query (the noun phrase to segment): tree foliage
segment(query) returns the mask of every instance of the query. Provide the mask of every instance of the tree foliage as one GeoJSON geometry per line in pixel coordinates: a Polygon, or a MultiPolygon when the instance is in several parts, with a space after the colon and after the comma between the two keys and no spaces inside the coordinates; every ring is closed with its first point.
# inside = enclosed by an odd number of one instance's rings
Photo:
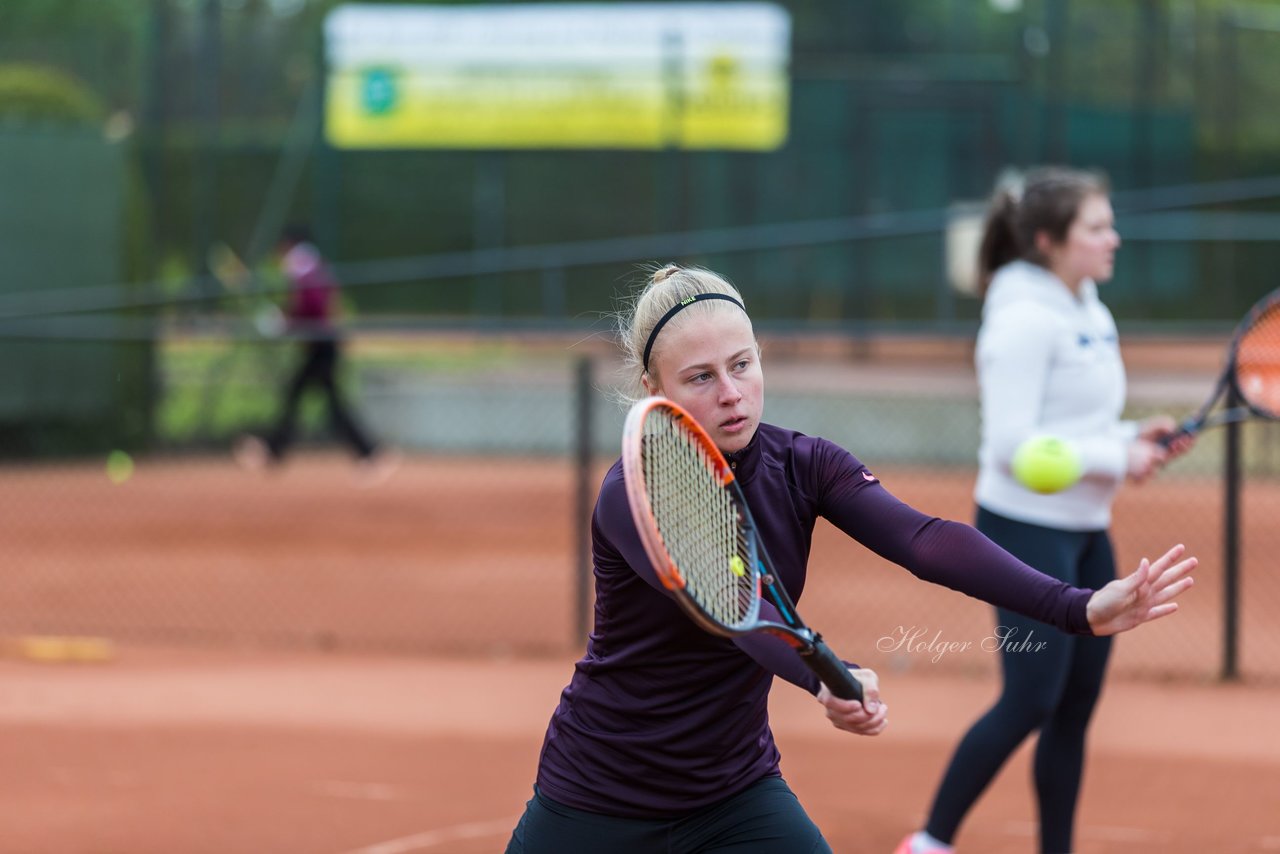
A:
{"type": "Polygon", "coordinates": [[[7,122],[51,122],[76,125],[99,124],[105,118],[106,110],[100,99],[82,83],[69,74],[55,68],[20,64],[0,65],[0,117],[7,122]]]}

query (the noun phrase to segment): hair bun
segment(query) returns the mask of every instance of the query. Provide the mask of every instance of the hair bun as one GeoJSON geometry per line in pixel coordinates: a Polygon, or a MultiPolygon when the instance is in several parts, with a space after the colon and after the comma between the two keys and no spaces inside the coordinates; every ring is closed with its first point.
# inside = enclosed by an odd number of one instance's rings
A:
{"type": "Polygon", "coordinates": [[[652,279],[655,284],[663,282],[681,269],[678,264],[669,263],[654,272],[652,279]]]}

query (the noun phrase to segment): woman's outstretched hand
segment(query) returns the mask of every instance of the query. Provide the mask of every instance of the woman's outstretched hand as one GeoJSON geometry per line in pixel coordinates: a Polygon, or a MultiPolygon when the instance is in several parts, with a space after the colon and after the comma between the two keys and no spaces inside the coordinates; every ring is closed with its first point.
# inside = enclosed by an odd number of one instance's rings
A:
{"type": "Polygon", "coordinates": [[[1193,579],[1189,574],[1199,563],[1195,557],[1182,558],[1184,546],[1179,543],[1152,564],[1144,557],[1137,570],[1126,577],[1114,580],[1094,593],[1087,603],[1087,618],[1094,635],[1101,636],[1116,634],[1175,612],[1178,606],[1174,599],[1193,585],[1193,579]]]}
{"type": "Polygon", "coordinates": [[[845,700],[835,697],[825,685],[821,685],[817,698],[826,709],[826,716],[836,728],[861,735],[879,735],[888,724],[887,716],[888,706],[881,701],[876,672],[863,668],[849,670],[863,686],[865,703],[854,700],[845,700]]]}

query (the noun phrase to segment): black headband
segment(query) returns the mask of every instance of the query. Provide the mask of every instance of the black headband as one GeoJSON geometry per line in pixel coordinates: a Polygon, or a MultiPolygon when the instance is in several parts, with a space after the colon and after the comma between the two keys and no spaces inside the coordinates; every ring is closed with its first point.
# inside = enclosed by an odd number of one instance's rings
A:
{"type": "Polygon", "coordinates": [[[745,306],[737,299],[729,295],[718,293],[698,293],[684,299],[673,306],[665,313],[655,325],[648,337],[643,354],[643,368],[647,372],[650,355],[653,345],[658,334],[665,324],[675,315],[688,306],[699,301],[714,299],[724,300],[733,303],[745,312],[745,306]]]}

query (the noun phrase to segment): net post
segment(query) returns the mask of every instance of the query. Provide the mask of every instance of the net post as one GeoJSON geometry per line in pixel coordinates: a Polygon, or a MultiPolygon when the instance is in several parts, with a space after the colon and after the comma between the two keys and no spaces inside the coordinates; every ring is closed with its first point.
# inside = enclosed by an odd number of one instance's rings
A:
{"type": "Polygon", "coordinates": [[[591,581],[590,518],[592,510],[591,470],[592,450],[594,444],[592,393],[593,363],[591,356],[583,356],[578,359],[575,374],[575,416],[576,420],[575,439],[575,509],[574,514],[575,548],[575,596],[573,607],[575,618],[574,643],[584,643],[589,633],[589,606],[591,581]]]}
{"type": "MultiPolygon", "coordinates": [[[[1220,680],[1225,681],[1238,680],[1239,617],[1241,524],[1240,507],[1242,483],[1241,448],[1242,422],[1236,421],[1226,424],[1224,467],[1224,505],[1223,528],[1224,559],[1223,598],[1223,641],[1220,680]]],[[[1241,406],[1243,402],[1236,388],[1232,385],[1227,389],[1226,407],[1230,409],[1241,406]]]]}

